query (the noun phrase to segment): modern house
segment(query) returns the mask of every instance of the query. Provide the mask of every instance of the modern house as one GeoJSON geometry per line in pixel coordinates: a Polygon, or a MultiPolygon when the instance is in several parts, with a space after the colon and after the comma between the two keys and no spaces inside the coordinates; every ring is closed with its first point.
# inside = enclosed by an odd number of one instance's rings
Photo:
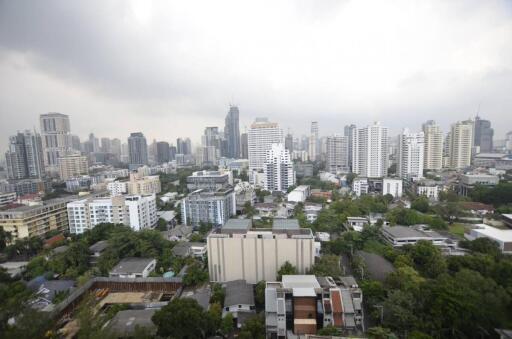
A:
{"type": "Polygon", "coordinates": [[[125,258],[120,261],[109,273],[109,277],[130,278],[147,278],[151,272],[155,271],[156,263],[156,259],[150,258],[133,258],[125,258]]]}

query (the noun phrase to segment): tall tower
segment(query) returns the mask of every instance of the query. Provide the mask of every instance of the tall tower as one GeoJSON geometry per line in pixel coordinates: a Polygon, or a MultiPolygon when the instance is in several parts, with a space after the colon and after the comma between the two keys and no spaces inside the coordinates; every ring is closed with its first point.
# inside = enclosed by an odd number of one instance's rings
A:
{"type": "Polygon", "coordinates": [[[310,160],[313,161],[317,160],[319,155],[318,152],[318,122],[314,121],[311,124],[311,131],[309,141],[309,149],[308,151],[310,160]]]}
{"type": "Polygon", "coordinates": [[[464,121],[458,122],[451,126],[450,136],[449,140],[450,144],[449,151],[449,158],[450,156],[449,166],[454,169],[459,169],[467,167],[471,165],[471,159],[472,153],[474,124],[472,120],[468,120],[464,121]]]}
{"type": "Polygon", "coordinates": [[[350,170],[353,171],[352,159],[353,155],[353,139],[355,132],[356,134],[357,129],[356,125],[352,124],[353,125],[346,125],[344,128],[344,136],[347,137],[348,141],[348,152],[349,156],[348,163],[350,170]]]}
{"type": "Polygon", "coordinates": [[[360,176],[374,178],[387,176],[388,164],[388,128],[381,126],[379,122],[373,123],[375,124],[356,130],[353,136],[353,154],[352,158],[353,172],[360,175],[360,176]]]}
{"type": "Polygon", "coordinates": [[[424,134],[424,169],[431,170],[438,170],[442,169],[443,165],[443,133],[439,125],[437,125],[435,121],[430,120],[422,125],[422,129],[424,134]]]}
{"type": "Polygon", "coordinates": [[[34,132],[27,130],[23,132],[18,132],[16,135],[9,138],[9,143],[8,150],[5,155],[6,159],[7,169],[9,179],[40,178],[44,176],[44,163],[43,158],[42,143],[40,135],[34,132]]]}
{"type": "Polygon", "coordinates": [[[131,133],[128,141],[129,168],[132,170],[138,169],[137,168],[148,164],[148,151],[147,142],[145,136],[140,132],[131,133]]]}
{"type": "Polygon", "coordinates": [[[227,144],[227,156],[231,158],[239,158],[241,154],[240,145],[239,115],[239,110],[237,106],[230,106],[229,111],[225,119],[225,126],[224,131],[227,144]]]}
{"type": "Polygon", "coordinates": [[[491,127],[491,122],[488,120],[484,120],[477,116],[474,122],[474,145],[478,153],[487,153],[493,151],[493,139],[494,131],[491,127]]]}
{"type": "Polygon", "coordinates": [[[248,131],[248,149],[249,169],[251,172],[255,170],[263,170],[266,154],[267,151],[271,149],[271,145],[275,143],[283,143],[283,132],[277,123],[269,122],[267,118],[257,118],[248,131]]]}
{"type": "Polygon", "coordinates": [[[243,159],[247,159],[249,158],[248,153],[248,133],[242,133],[241,136],[241,158],[243,159]]]}
{"type": "Polygon", "coordinates": [[[43,157],[47,173],[56,175],[59,171],[58,161],[59,157],[67,155],[71,153],[72,145],[70,130],[70,123],[68,115],[57,113],[40,114],[40,124],[42,143],[44,156],[43,157]]]}
{"type": "Polygon", "coordinates": [[[349,172],[349,151],[348,147],[349,145],[347,136],[333,135],[335,136],[328,136],[326,142],[327,146],[326,159],[326,167],[327,171],[331,173],[336,174],[340,172],[349,172]]]}
{"type": "Polygon", "coordinates": [[[272,192],[277,191],[286,192],[289,188],[295,184],[295,174],[292,161],[291,162],[289,151],[285,149],[284,144],[280,143],[281,144],[272,144],[270,149],[266,151],[264,166],[265,189],[272,192]]]}
{"type": "Polygon", "coordinates": [[[424,136],[423,132],[415,133],[411,133],[408,129],[404,129],[402,133],[399,135],[398,154],[397,173],[400,178],[410,180],[415,180],[423,177],[424,157],[424,136]]]}

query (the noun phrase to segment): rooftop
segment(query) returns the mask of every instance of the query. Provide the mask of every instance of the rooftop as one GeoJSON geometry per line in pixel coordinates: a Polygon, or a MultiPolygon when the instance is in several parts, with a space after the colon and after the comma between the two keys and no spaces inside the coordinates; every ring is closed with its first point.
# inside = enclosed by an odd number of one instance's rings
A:
{"type": "Polygon", "coordinates": [[[493,239],[499,240],[503,242],[512,242],[512,230],[509,229],[505,230],[500,229],[490,226],[483,224],[479,224],[472,230],[493,239]]]}
{"type": "Polygon", "coordinates": [[[135,332],[136,327],[143,327],[149,329],[150,333],[156,334],[156,327],[151,319],[157,309],[147,309],[137,310],[131,309],[129,310],[123,310],[118,312],[110,322],[109,325],[110,330],[123,337],[131,337],[135,332]]]}
{"type": "Polygon", "coordinates": [[[300,227],[299,223],[297,219],[274,219],[272,228],[277,230],[282,229],[299,229],[300,227]]]}
{"type": "Polygon", "coordinates": [[[224,226],[221,227],[224,229],[241,229],[246,230],[251,228],[252,226],[252,220],[250,219],[229,219],[224,226]]]}
{"type": "Polygon", "coordinates": [[[108,246],[108,241],[106,240],[101,240],[103,241],[99,241],[89,247],[89,251],[93,253],[101,252],[107,248],[108,246]]]}
{"type": "Polygon", "coordinates": [[[357,251],[356,253],[362,258],[366,266],[366,271],[372,279],[377,280],[383,282],[389,274],[395,271],[394,265],[380,255],[363,251],[357,251]]]}
{"type": "Polygon", "coordinates": [[[146,267],[155,259],[153,258],[140,258],[131,257],[122,259],[111,271],[110,274],[122,274],[139,273],[143,272],[146,267]]]}
{"type": "Polygon", "coordinates": [[[254,305],[254,294],[252,285],[247,284],[245,280],[235,280],[233,281],[226,282],[226,286],[225,290],[226,292],[224,304],[226,308],[227,307],[235,305],[254,305]]]}
{"type": "Polygon", "coordinates": [[[395,226],[383,226],[381,231],[385,232],[394,238],[445,238],[438,233],[433,231],[423,231],[417,228],[410,226],[402,226],[399,225],[395,226]]]}
{"type": "Polygon", "coordinates": [[[282,278],[282,284],[284,288],[321,288],[315,275],[283,275],[282,278]]]}

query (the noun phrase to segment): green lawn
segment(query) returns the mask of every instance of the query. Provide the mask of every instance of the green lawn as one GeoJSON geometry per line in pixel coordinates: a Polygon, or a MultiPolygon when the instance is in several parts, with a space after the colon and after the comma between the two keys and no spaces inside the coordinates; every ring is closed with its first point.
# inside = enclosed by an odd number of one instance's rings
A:
{"type": "Polygon", "coordinates": [[[449,232],[454,235],[458,236],[462,238],[464,237],[464,233],[466,229],[464,225],[463,224],[455,223],[451,225],[449,225],[449,232]]]}

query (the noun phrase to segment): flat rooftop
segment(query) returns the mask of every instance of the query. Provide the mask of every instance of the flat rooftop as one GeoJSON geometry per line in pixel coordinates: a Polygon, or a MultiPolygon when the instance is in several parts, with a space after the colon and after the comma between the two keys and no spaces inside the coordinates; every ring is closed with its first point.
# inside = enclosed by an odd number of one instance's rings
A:
{"type": "Polygon", "coordinates": [[[111,270],[110,274],[125,274],[138,273],[142,273],[147,266],[155,259],[153,258],[137,258],[133,257],[131,258],[124,258],[111,270]]]}
{"type": "Polygon", "coordinates": [[[209,237],[218,234],[224,234],[228,235],[239,234],[264,233],[271,234],[285,234],[289,237],[298,236],[309,236],[313,237],[313,234],[310,228],[286,229],[281,229],[259,228],[251,228],[246,230],[236,229],[228,229],[220,228],[222,229],[217,229],[210,233],[209,237]]]}
{"type": "Polygon", "coordinates": [[[226,222],[227,223],[221,227],[224,229],[230,229],[247,230],[251,228],[252,226],[252,220],[250,219],[230,219],[226,222]]]}
{"type": "Polygon", "coordinates": [[[299,229],[300,227],[299,223],[297,219],[273,219],[273,223],[272,228],[273,230],[286,229],[299,229]]]}
{"type": "Polygon", "coordinates": [[[423,231],[416,228],[412,226],[402,226],[399,225],[395,226],[383,226],[382,231],[388,234],[394,238],[446,238],[438,233],[433,231],[423,231]]]}
{"type": "Polygon", "coordinates": [[[483,224],[479,224],[471,231],[474,231],[486,236],[487,237],[498,240],[504,242],[512,242],[512,230],[504,230],[483,224]]]}

